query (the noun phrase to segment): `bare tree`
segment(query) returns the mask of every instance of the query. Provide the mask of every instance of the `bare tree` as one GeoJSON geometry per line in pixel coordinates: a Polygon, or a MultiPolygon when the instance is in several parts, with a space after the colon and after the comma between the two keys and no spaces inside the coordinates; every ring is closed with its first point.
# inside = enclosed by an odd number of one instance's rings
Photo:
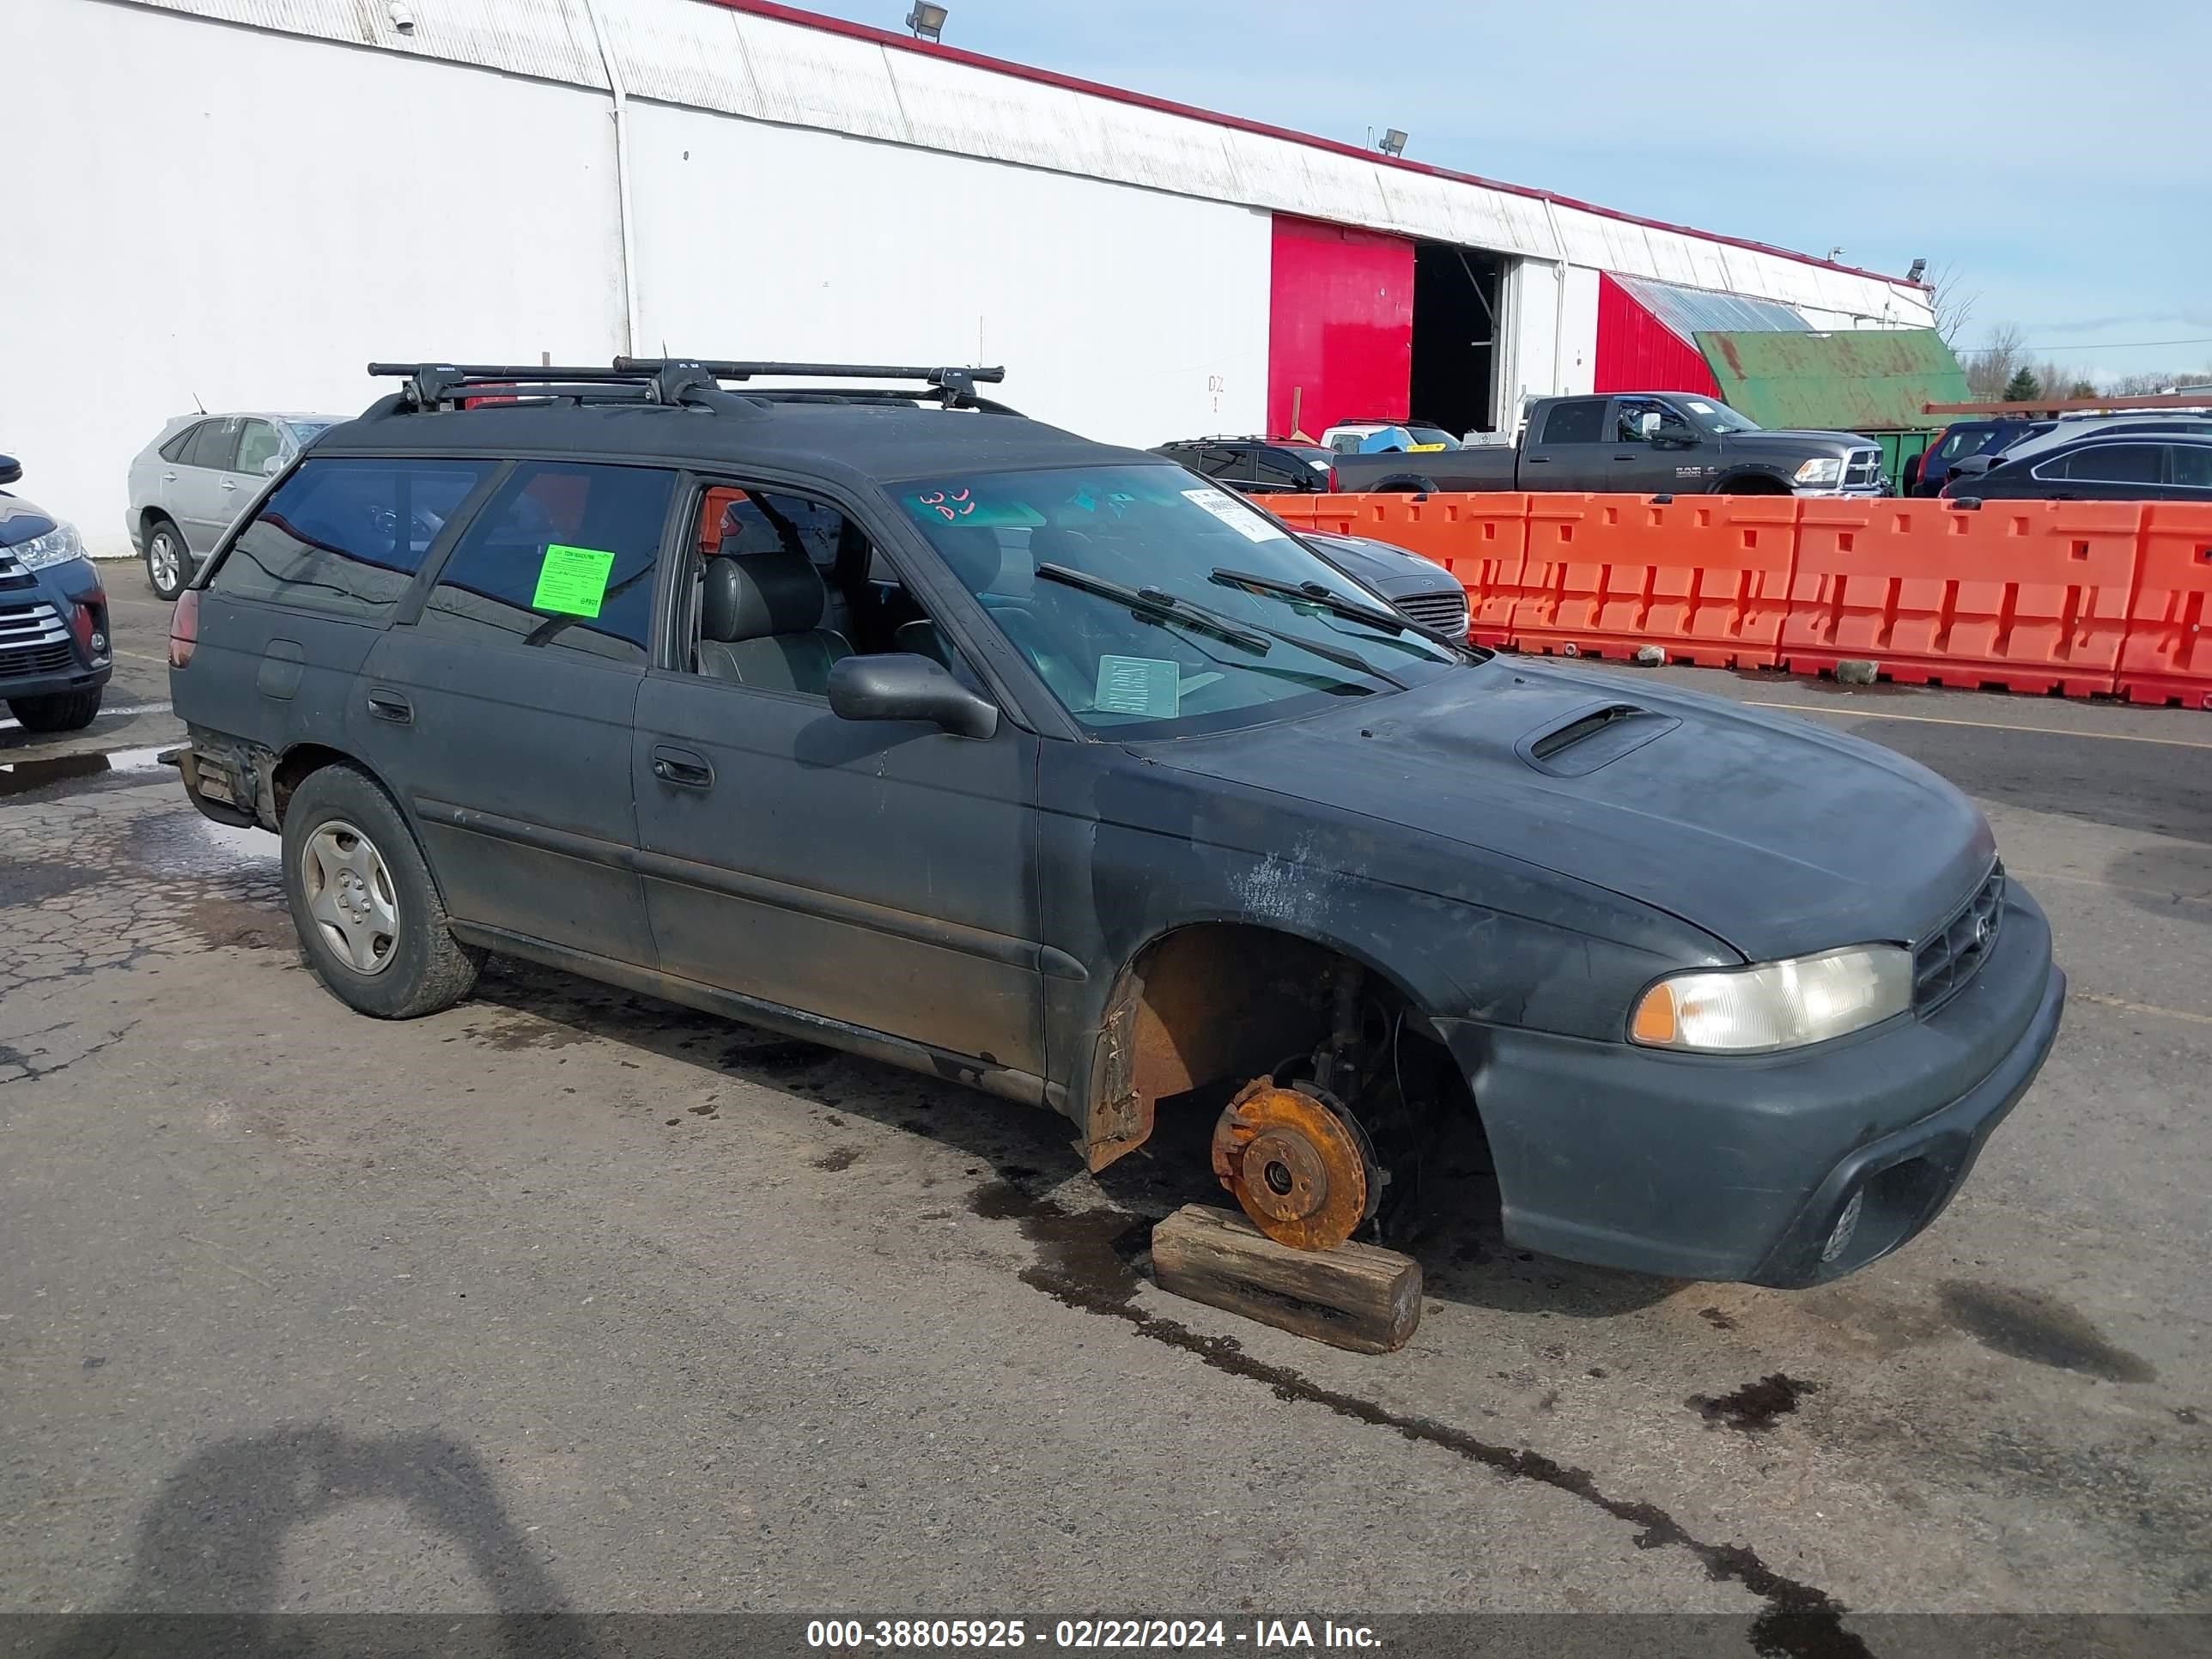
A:
{"type": "Polygon", "coordinates": [[[1953,263],[1948,261],[1936,269],[1930,279],[1936,328],[1946,343],[1956,350],[1981,297],[1979,292],[1961,286],[1959,271],[1953,263]]]}
{"type": "Polygon", "coordinates": [[[1983,347],[1967,356],[1965,365],[1970,397],[1976,401],[1999,401],[2003,398],[2005,386],[2018,371],[2027,366],[2024,337],[2017,325],[2006,323],[1990,329],[1983,347]]]}

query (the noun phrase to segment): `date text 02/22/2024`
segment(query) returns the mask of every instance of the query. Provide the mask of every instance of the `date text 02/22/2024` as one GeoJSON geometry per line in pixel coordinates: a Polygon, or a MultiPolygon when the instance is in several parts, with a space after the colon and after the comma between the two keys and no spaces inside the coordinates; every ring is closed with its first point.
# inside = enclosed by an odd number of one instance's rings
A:
{"type": "Polygon", "coordinates": [[[1223,1619],[1060,1619],[1049,1625],[1018,1619],[817,1620],[807,1624],[806,1644],[811,1649],[875,1650],[1008,1650],[1035,1646],[1060,1650],[1168,1650],[1236,1648],[1282,1654],[1308,1651],[1373,1650],[1382,1645],[1380,1638],[1366,1625],[1324,1620],[1255,1618],[1231,1623],[1223,1619]]]}

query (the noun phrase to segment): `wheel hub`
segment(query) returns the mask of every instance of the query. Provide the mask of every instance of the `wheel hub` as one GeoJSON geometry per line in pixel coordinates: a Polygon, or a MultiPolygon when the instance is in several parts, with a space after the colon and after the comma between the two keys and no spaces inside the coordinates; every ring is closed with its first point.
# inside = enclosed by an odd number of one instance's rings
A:
{"type": "Polygon", "coordinates": [[[1258,1228],[1278,1243],[1304,1249],[1328,1249],[1344,1242],[1370,1216],[1381,1182],[1364,1136],[1355,1123],[1315,1095],[1261,1079],[1248,1085],[1223,1113],[1212,1136],[1212,1161],[1217,1176],[1258,1228]]]}

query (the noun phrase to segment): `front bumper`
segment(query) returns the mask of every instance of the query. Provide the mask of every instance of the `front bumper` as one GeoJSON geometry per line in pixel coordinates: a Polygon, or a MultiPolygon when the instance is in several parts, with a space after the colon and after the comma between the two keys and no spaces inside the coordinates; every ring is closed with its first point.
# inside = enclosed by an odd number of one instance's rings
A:
{"type": "Polygon", "coordinates": [[[112,650],[108,607],[98,572],[88,560],[79,559],[35,571],[28,586],[10,586],[0,591],[0,701],[48,696],[106,684],[112,675],[112,650]],[[92,608],[94,632],[110,643],[97,654],[90,651],[73,624],[79,605],[92,608]]]}
{"type": "Polygon", "coordinates": [[[1895,1249],[1934,1220],[1962,1184],[1989,1133],[2026,1092],[2051,1048],[2063,1013],[2066,979],[2051,961],[2049,925],[2032,897],[2014,884],[1996,948],[1975,979],[1930,1017],[1903,1016],[1863,1033],[1787,1055],[1732,1059],[1683,1055],[1461,1021],[1439,1023],[1471,1083],[1496,1164],[1508,1240],[1565,1258],[1670,1277],[1799,1286],[1842,1276],[1895,1249]],[[1863,1194],[1856,1229],[1832,1261],[1821,1249],[1855,1194],[1863,1194]]]}

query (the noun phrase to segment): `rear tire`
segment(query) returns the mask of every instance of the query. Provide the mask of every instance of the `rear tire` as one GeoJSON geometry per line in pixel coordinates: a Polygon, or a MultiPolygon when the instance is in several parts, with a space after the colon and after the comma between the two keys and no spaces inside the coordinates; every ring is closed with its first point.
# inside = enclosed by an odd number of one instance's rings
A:
{"type": "Polygon", "coordinates": [[[102,702],[104,686],[94,686],[71,691],[9,699],[8,707],[26,732],[46,733],[80,730],[92,723],[102,702]]]}
{"type": "Polygon", "coordinates": [[[156,596],[165,600],[173,600],[191,579],[195,566],[185,538],[174,524],[165,519],[156,519],[147,527],[145,556],[149,585],[156,596]]]}
{"type": "Polygon", "coordinates": [[[465,996],[475,983],[482,955],[454,939],[440,896],[416,840],[396,805],[377,784],[351,766],[331,765],[312,773],[293,790],[281,828],[286,895],[307,961],[328,991],[355,1011],[380,1018],[410,1018],[444,1010],[465,996]]]}

